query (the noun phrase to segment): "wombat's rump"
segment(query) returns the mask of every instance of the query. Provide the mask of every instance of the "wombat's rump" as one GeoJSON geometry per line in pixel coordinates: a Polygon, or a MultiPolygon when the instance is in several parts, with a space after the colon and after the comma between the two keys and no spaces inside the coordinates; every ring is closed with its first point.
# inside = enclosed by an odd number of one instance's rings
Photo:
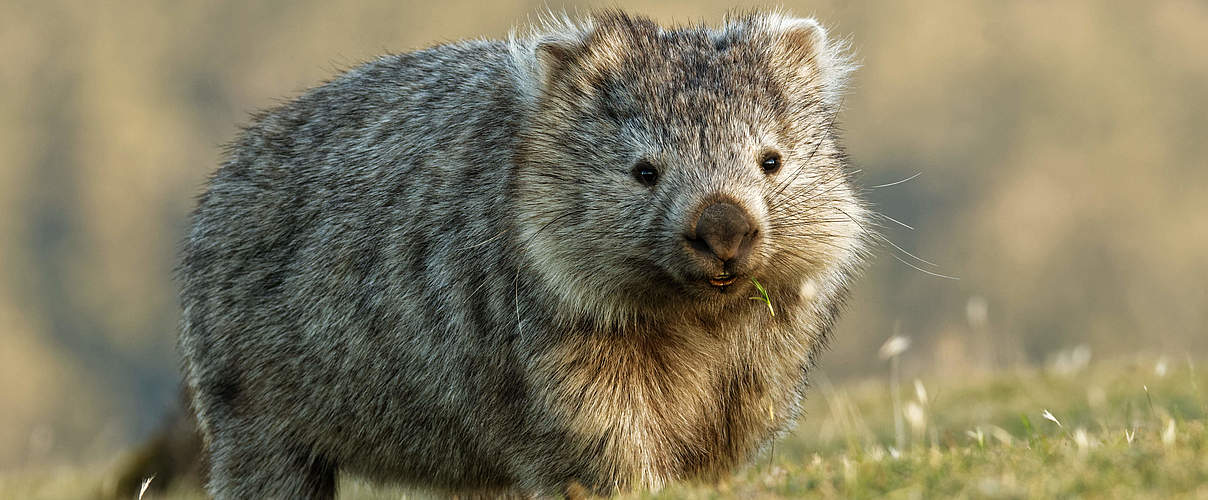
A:
{"type": "Polygon", "coordinates": [[[210,454],[209,492],[220,498],[332,497],[337,471],[456,492],[550,494],[659,486],[679,478],[714,478],[749,460],[795,420],[809,369],[825,342],[863,248],[865,210],[851,190],[833,123],[848,63],[817,22],[772,13],[730,18],[720,27],[662,28],[643,18],[608,11],[581,22],[552,22],[526,37],[445,45],[373,61],[256,118],[236,142],[199,202],[180,268],[184,312],[180,341],[195,410],[210,454]],[[771,306],[756,300],[755,280],[766,289],[771,306]]]}

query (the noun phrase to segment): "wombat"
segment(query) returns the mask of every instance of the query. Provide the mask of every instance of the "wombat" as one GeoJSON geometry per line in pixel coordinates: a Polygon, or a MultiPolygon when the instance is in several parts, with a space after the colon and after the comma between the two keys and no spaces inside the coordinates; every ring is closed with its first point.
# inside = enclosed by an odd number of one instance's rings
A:
{"type": "Polygon", "coordinates": [[[332,498],[338,471],[451,494],[604,494],[685,479],[713,480],[752,459],[796,419],[810,369],[823,346],[864,254],[867,211],[850,184],[834,121],[850,62],[817,22],[772,12],[733,16],[718,27],[662,27],[643,17],[609,10],[579,21],[555,20],[504,41],[472,40],[376,59],[255,118],[238,139],[200,197],[179,267],[183,316],[180,338],[188,384],[209,456],[208,491],[217,498],[332,498]]]}

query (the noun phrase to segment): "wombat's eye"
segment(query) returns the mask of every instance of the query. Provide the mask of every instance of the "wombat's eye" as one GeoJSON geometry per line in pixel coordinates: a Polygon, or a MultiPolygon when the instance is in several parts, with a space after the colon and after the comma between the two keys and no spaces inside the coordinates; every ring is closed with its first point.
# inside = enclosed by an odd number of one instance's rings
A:
{"type": "Polygon", "coordinates": [[[771,175],[777,173],[781,167],[781,158],[778,152],[766,152],[761,157],[760,163],[763,171],[766,175],[771,175]]]}
{"type": "Polygon", "coordinates": [[[639,182],[648,187],[654,186],[658,179],[659,175],[658,171],[653,165],[648,162],[643,160],[638,162],[634,167],[632,171],[633,177],[639,182]]]}

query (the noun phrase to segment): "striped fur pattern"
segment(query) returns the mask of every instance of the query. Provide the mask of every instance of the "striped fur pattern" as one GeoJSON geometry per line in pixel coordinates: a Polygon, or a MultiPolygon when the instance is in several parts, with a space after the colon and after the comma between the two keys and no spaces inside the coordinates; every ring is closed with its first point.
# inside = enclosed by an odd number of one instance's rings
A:
{"type": "Polygon", "coordinates": [[[834,123],[844,81],[852,68],[844,51],[816,22],[773,12],[734,16],[719,27],[661,27],[647,19],[609,10],[581,21],[553,20],[504,41],[469,41],[379,58],[256,117],[237,140],[198,203],[179,269],[183,314],[180,342],[189,389],[210,457],[209,492],[218,498],[332,498],[339,471],[461,495],[557,495],[653,488],[681,479],[715,479],[749,461],[795,422],[809,370],[823,347],[864,253],[866,209],[852,191],[834,123]],[[758,232],[750,256],[729,269],[741,278],[728,287],[709,284],[720,264],[692,250],[684,237],[706,204],[730,202],[748,213],[758,232]],[[647,186],[633,177],[637,161],[658,168],[658,182],[647,186]],[[761,170],[760,159],[772,151],[784,166],[772,175],[761,170]],[[772,308],[756,300],[753,279],[766,287],[772,308]]]}

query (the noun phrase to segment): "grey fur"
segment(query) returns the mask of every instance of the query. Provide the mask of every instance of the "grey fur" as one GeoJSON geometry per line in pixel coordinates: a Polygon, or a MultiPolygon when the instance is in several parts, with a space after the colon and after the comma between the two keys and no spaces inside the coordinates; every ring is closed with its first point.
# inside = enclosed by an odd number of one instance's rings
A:
{"type": "Polygon", "coordinates": [[[377,59],[256,118],[236,142],[199,201],[179,272],[184,313],[180,341],[194,406],[210,456],[209,492],[218,498],[331,498],[338,470],[460,494],[555,495],[654,486],[685,478],[717,478],[749,460],[796,419],[808,370],[821,350],[863,252],[865,210],[850,188],[833,123],[847,64],[842,51],[815,22],[767,12],[735,18],[720,28],[661,28],[643,18],[607,11],[582,22],[556,21],[507,41],[470,41],[377,59]],[[686,242],[701,210],[716,200],[742,207],[757,227],[749,257],[724,265],[686,242]],[[630,169],[642,159],[660,169],[652,188],[636,181],[630,169]],[[770,150],[783,156],[783,169],[769,176],[758,162],[770,150]],[[775,314],[755,300],[752,277],[767,287],[775,314]],[[741,278],[729,287],[712,286],[707,279],[725,270],[741,278]]]}

